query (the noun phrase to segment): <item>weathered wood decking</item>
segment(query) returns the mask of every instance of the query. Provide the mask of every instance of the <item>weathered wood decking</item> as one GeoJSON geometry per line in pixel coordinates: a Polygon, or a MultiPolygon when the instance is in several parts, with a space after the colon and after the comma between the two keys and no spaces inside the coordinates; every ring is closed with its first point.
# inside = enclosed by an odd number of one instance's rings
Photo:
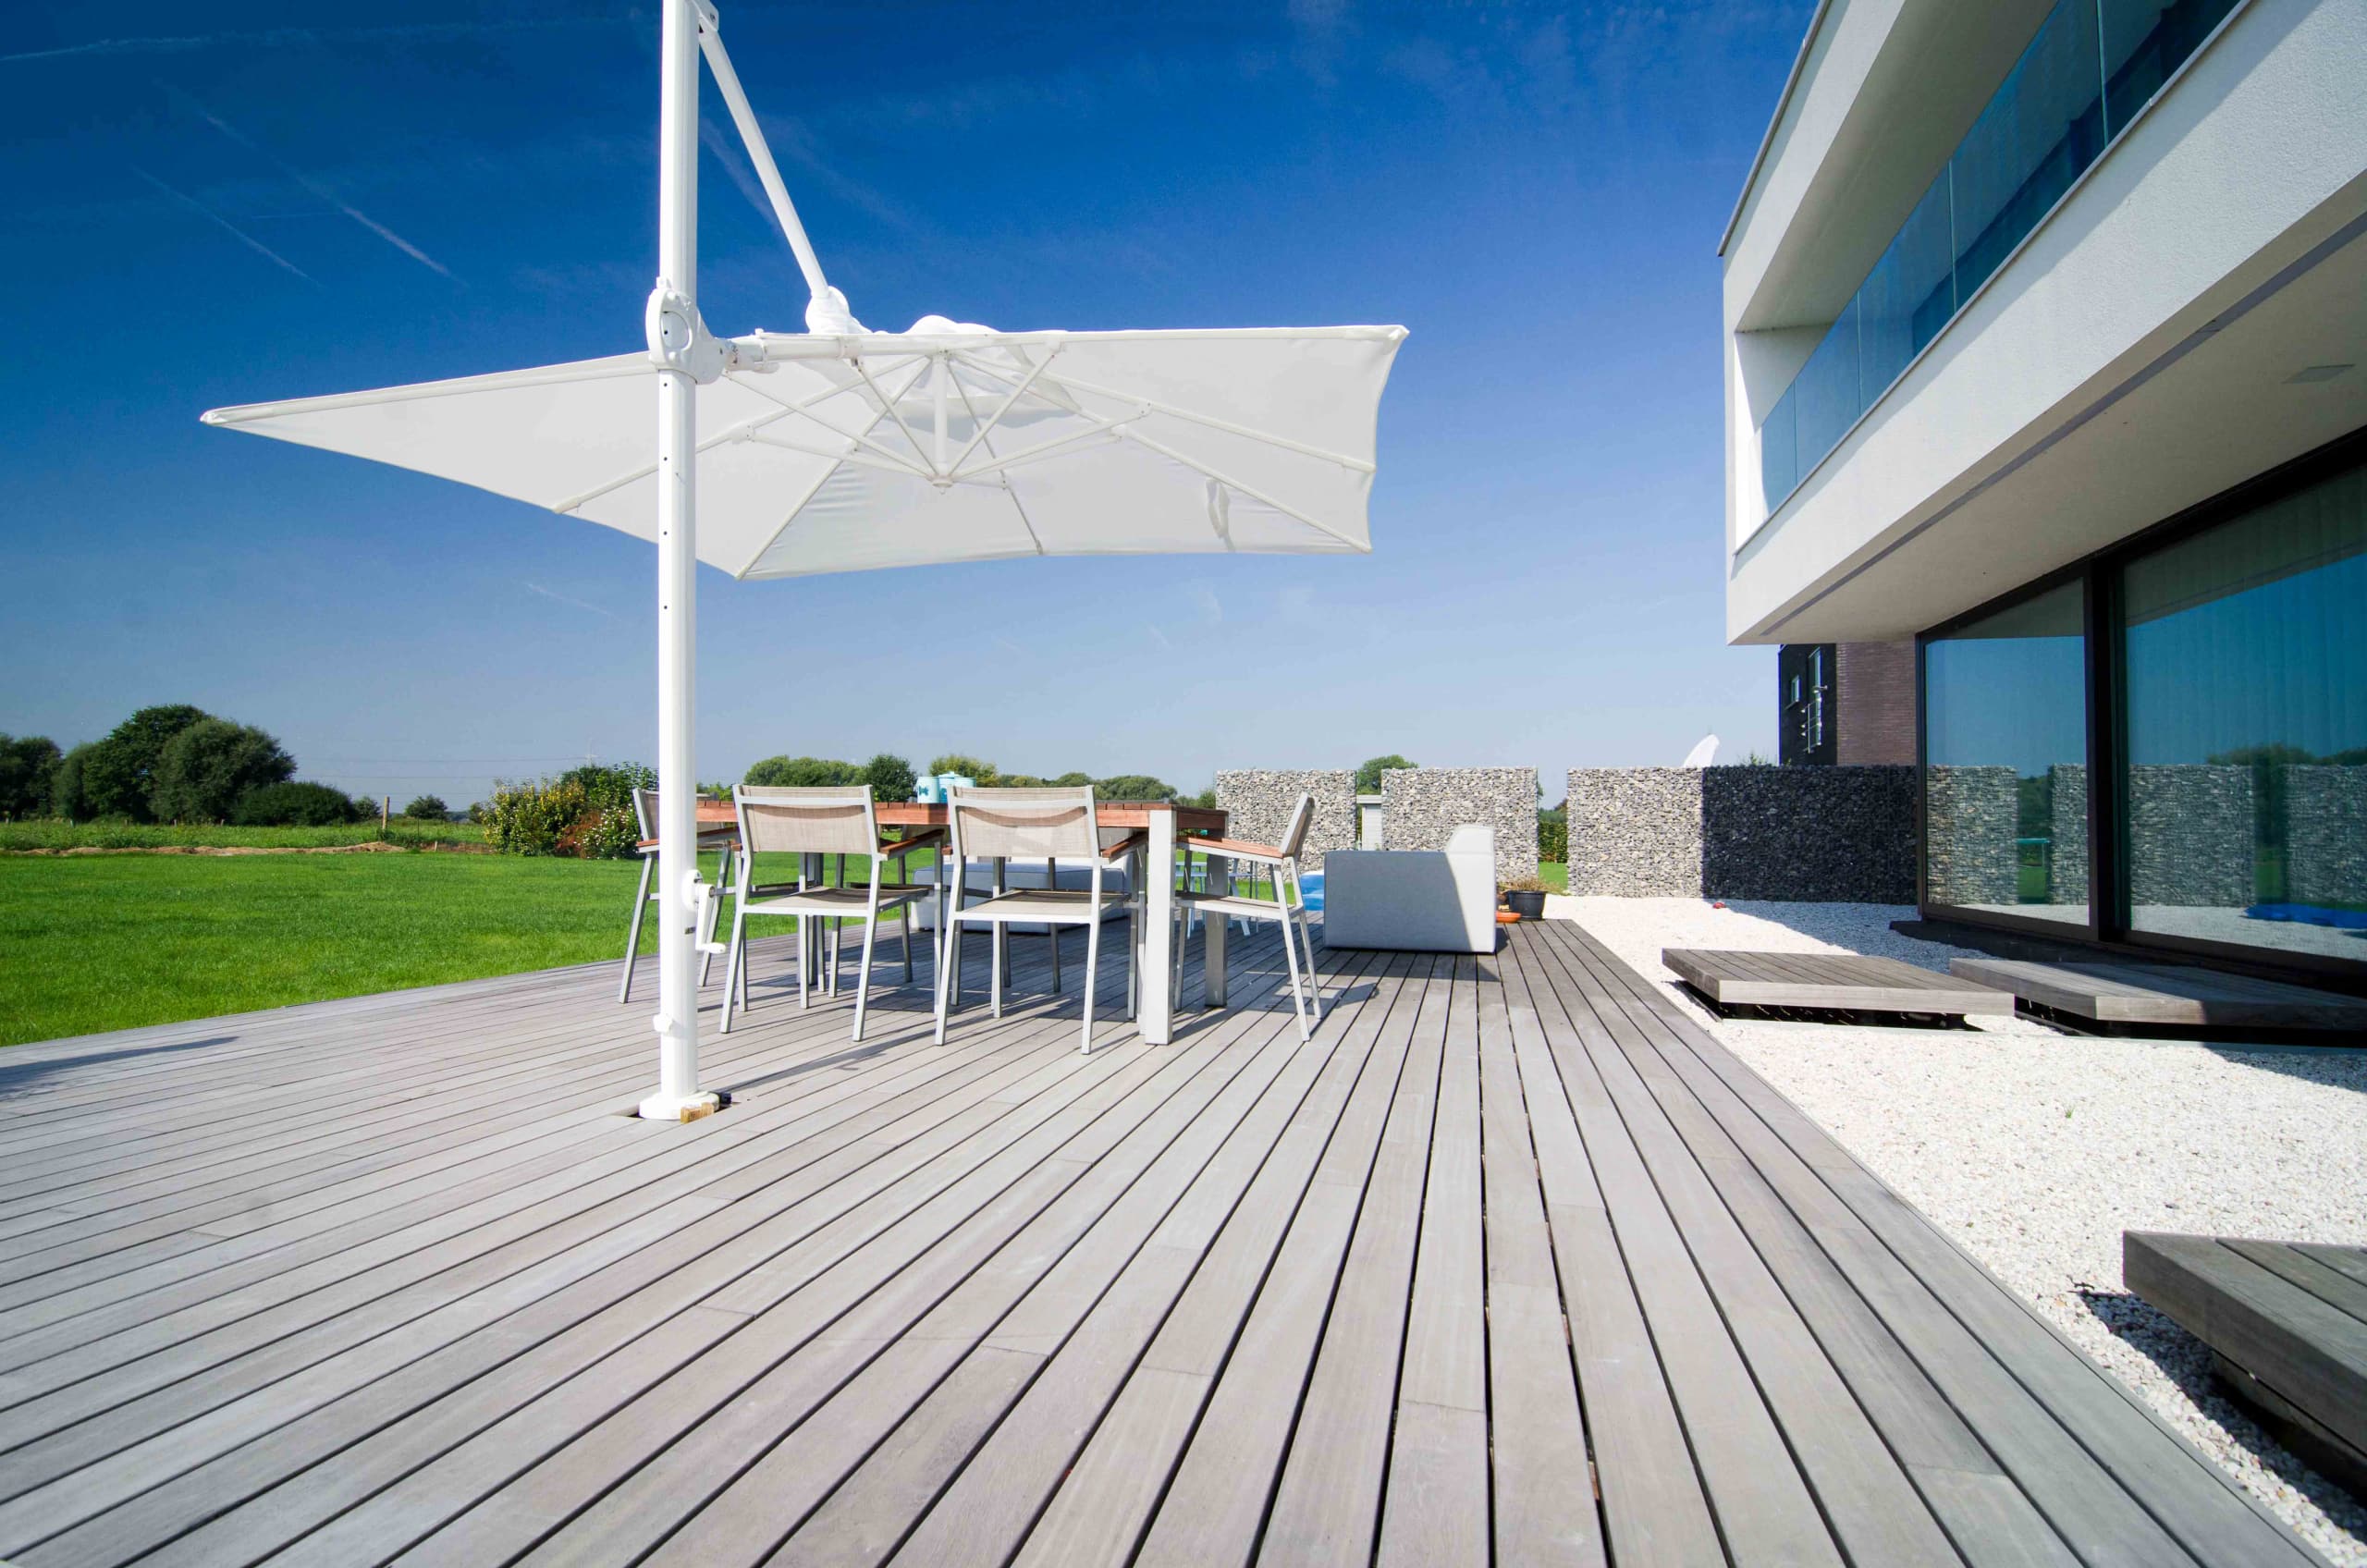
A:
{"type": "Polygon", "coordinates": [[[1662,950],[1662,962],[1701,995],[1719,1006],[1948,1015],[2012,1015],[2016,1000],[2011,992],[1946,975],[1895,959],[1847,954],[1776,952],[1670,948],[1662,950]]]}
{"type": "Polygon", "coordinates": [[[448,1562],[1508,1562],[2292,1564],[2312,1561],[2290,1537],[1659,992],[1571,925],[1521,925],[1495,958],[1324,953],[1327,1020],[1308,1046],[1292,1027],[1271,937],[1236,954],[1235,1010],[1198,1015],[1172,1047],[1149,1048],[1114,1020],[1089,1058],[1032,968],[1000,1024],[974,1005],[942,1049],[928,1044],[924,985],[883,996],[864,1045],[847,1043],[845,1000],[801,1015],[780,998],[785,946],[761,950],[757,1009],[706,1060],[735,1108],[682,1127],[620,1118],[652,1071],[644,1008],[613,1004],[613,969],[576,970],[10,1050],[0,1072],[0,1555],[18,1563],[448,1562]]]}
{"type": "Polygon", "coordinates": [[[2367,999],[2275,981],[2180,965],[2128,962],[2042,962],[1985,958],[1952,959],[1950,971],[1957,976],[2014,993],[2024,1001],[2100,1023],[2182,1027],[2282,1028],[2357,1032],[2367,1028],[2367,999]]]}

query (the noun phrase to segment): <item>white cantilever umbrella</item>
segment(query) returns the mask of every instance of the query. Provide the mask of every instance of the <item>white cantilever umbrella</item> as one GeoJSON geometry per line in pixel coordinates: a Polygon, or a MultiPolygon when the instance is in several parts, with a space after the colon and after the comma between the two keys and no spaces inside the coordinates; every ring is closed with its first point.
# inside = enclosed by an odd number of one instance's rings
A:
{"type": "Polygon", "coordinates": [[[693,761],[694,561],[750,579],[1037,555],[1366,552],[1378,405],[1403,327],[1004,333],[930,315],[900,335],[866,331],[825,278],[719,39],[708,0],[664,0],[660,70],[659,275],[644,312],[645,351],[443,382],[212,410],[205,422],[427,472],[655,540],[658,547],[660,1084],[641,1112],[669,1120],[715,1099],[698,1088],[693,925],[697,902],[693,761]],[[808,283],[807,332],[714,338],[695,306],[697,104],[703,52],[808,283]]]}

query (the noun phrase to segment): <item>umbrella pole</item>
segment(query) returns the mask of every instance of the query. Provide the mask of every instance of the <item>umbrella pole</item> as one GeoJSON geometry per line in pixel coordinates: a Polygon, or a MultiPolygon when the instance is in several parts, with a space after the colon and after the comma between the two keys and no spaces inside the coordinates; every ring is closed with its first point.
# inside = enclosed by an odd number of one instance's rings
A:
{"type": "Polygon", "coordinates": [[[657,359],[658,834],[659,932],[658,1090],[640,1103],[640,1115],[652,1120],[686,1120],[717,1109],[718,1096],[699,1089],[696,978],[697,871],[693,734],[695,624],[695,379],[665,356],[665,338],[680,340],[695,318],[698,31],[713,13],[695,0],[663,0],[659,200],[659,276],[652,296],[648,325],[653,357],[657,359]]]}

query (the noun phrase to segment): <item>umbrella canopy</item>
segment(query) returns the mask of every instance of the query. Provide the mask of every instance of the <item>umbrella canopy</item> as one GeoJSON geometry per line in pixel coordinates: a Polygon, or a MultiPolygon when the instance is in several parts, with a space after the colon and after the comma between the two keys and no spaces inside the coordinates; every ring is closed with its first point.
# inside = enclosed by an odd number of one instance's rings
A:
{"type": "MultiPolygon", "coordinates": [[[[903,334],[757,335],[722,346],[726,370],[696,391],[697,557],[742,580],[1040,555],[1366,552],[1379,400],[1404,329],[1396,326],[1010,334],[928,316],[903,334]]],[[[658,530],[655,441],[649,412],[658,366],[638,352],[535,369],[207,412],[205,422],[426,472],[654,540],[658,530]]]]}
{"type": "MultiPolygon", "coordinates": [[[[435,383],[213,410],[205,422],[433,473],[651,539],[657,545],[658,845],[658,1087],[640,1114],[668,1120],[712,1112],[719,1097],[698,1085],[695,920],[707,902],[697,869],[693,764],[695,561],[753,579],[1038,555],[1366,551],[1377,408],[1403,327],[1009,334],[930,315],[901,335],[867,332],[824,275],[720,39],[713,0],[660,0],[657,276],[644,314],[646,352],[435,383]],[[809,288],[805,334],[713,337],[696,306],[700,60],[714,77],[809,288]]],[[[1142,1031],[1165,1042],[1167,993],[1155,984],[1144,994],[1142,1031]]],[[[1146,937],[1146,965],[1163,974],[1168,932],[1159,919],[1146,937]]]]}

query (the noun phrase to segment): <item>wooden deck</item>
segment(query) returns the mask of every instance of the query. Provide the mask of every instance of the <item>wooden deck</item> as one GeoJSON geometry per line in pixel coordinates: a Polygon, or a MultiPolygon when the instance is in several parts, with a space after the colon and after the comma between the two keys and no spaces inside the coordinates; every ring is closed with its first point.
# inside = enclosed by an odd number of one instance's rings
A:
{"type": "Polygon", "coordinates": [[[2260,1410],[2287,1446],[2354,1491],[2367,1490],[2367,1249],[2236,1238],[2133,1231],[2124,1233],[2124,1273],[2130,1289],[2186,1328],[2212,1350],[2215,1369],[2226,1382],[2260,1410]]]}
{"type": "Polygon", "coordinates": [[[1235,949],[1235,1002],[1151,1048],[1113,1020],[1088,1058],[1035,967],[1000,1024],[974,1005],[942,1049],[928,1044],[924,982],[875,1004],[873,1039],[849,1045],[843,999],[802,1015],[781,998],[785,946],[760,947],[756,1009],[706,1060],[734,1108],[687,1126],[623,1118],[653,1070],[644,1007],[616,1006],[612,968],[581,969],[11,1049],[0,1067],[0,1555],[18,1564],[324,1562],[1483,1563],[2295,1565],[2313,1561],[2293,1538],[1650,985],[1570,925],[1521,925],[1494,958],[1325,953],[1327,1019],[1308,1046],[1292,1025],[1271,936],[1235,949]]]}
{"type": "Polygon", "coordinates": [[[2285,1028],[2357,1033],[2367,1030],[2367,999],[2274,981],[2180,965],[2126,962],[2041,962],[1985,958],[1956,958],[1950,964],[1956,976],[2012,992],[2024,1001],[2099,1023],[2181,1027],[2285,1028]]]}
{"type": "Polygon", "coordinates": [[[1896,959],[1844,954],[1673,949],[1662,949],[1662,962],[1709,1000],[1721,1006],[1960,1016],[1968,1014],[2012,1014],[2016,999],[2010,992],[1937,973],[1896,959]]]}

